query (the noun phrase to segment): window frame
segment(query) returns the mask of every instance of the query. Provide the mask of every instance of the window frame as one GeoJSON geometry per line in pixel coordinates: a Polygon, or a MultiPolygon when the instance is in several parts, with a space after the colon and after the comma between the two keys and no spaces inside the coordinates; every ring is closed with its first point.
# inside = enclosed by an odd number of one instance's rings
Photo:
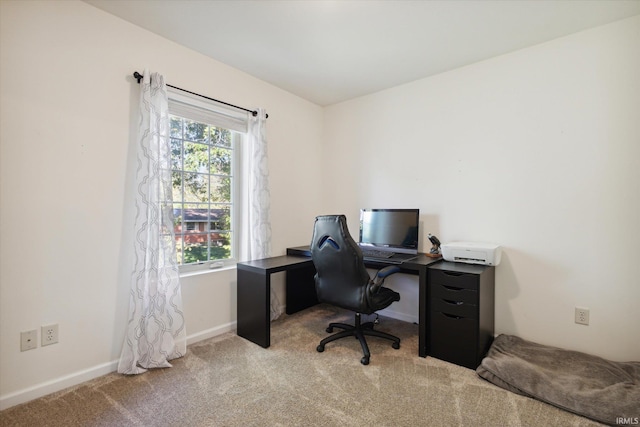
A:
{"type": "MultiPolygon", "coordinates": [[[[210,260],[187,264],[178,264],[180,274],[189,273],[204,272],[229,267],[233,267],[237,264],[241,251],[240,245],[241,241],[239,230],[242,222],[242,212],[241,191],[245,178],[242,168],[242,146],[248,132],[248,121],[246,115],[208,101],[173,90],[168,90],[169,107],[168,115],[209,125],[230,130],[231,134],[231,184],[230,195],[231,253],[229,258],[220,260],[210,260]]],[[[184,146],[181,151],[181,155],[184,159],[184,146]]]]}

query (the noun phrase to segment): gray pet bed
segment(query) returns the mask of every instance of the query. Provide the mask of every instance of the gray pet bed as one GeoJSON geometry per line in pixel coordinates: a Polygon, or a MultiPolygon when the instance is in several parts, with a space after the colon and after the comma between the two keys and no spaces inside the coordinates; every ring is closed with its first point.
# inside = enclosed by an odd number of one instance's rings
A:
{"type": "Polygon", "coordinates": [[[594,356],[530,342],[514,336],[500,335],[494,341],[487,355],[477,369],[478,375],[496,385],[516,393],[536,399],[588,418],[607,424],[614,425],[626,422],[638,423],[640,415],[640,362],[613,362],[594,356]]]}

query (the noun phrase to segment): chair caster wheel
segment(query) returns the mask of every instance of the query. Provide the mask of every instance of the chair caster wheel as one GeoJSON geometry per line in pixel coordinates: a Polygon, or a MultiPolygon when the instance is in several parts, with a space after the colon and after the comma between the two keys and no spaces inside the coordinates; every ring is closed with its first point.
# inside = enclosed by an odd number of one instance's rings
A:
{"type": "Polygon", "coordinates": [[[400,347],[400,343],[398,342],[393,342],[392,344],[392,348],[397,349],[401,348],[400,347]]]}
{"type": "Polygon", "coordinates": [[[319,352],[323,352],[324,350],[324,346],[322,345],[318,345],[316,349],[318,353],[319,352]]]}
{"type": "Polygon", "coordinates": [[[327,333],[331,333],[333,332],[333,328],[331,327],[327,327],[326,331],[327,333]]]}
{"type": "Polygon", "coordinates": [[[363,357],[361,360],[361,364],[364,365],[368,365],[369,363],[369,358],[367,357],[363,357]]]}

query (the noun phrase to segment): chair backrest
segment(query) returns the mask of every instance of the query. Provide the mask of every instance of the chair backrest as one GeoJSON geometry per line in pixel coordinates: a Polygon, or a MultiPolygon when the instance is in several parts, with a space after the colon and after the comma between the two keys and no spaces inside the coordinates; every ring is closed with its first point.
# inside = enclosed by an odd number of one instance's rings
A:
{"type": "Polygon", "coordinates": [[[361,250],[349,233],[344,215],[327,215],[317,217],[315,221],[311,249],[312,260],[316,269],[315,283],[318,300],[327,303],[358,312],[365,311],[369,305],[366,294],[370,277],[364,264],[361,250]]]}

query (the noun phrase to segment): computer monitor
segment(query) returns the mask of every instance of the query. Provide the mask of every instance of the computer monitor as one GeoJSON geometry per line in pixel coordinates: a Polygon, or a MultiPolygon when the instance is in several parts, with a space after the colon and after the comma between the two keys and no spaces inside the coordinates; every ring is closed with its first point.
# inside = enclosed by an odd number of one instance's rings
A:
{"type": "Polygon", "coordinates": [[[418,239],[419,209],[361,209],[360,216],[359,245],[364,249],[367,248],[398,253],[416,254],[418,251],[418,239]]]}

